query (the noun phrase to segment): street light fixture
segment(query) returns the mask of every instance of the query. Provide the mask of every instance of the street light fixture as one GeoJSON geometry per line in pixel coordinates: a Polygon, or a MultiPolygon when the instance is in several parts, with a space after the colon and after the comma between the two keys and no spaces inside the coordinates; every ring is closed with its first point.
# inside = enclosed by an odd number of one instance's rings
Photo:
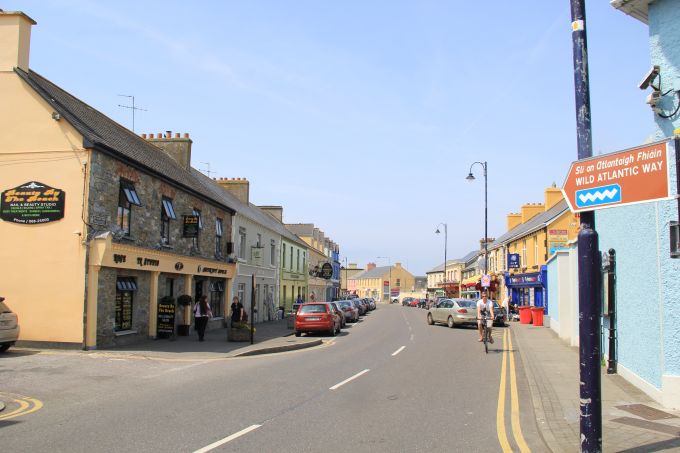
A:
{"type": "Polygon", "coordinates": [[[391,296],[391,258],[389,257],[378,256],[377,259],[386,259],[388,260],[389,270],[389,278],[388,297],[388,303],[390,302],[391,296]]]}
{"type": "Polygon", "coordinates": [[[472,171],[473,166],[477,164],[481,165],[483,169],[484,181],[484,193],[485,197],[484,200],[485,204],[484,233],[484,274],[488,274],[488,205],[487,196],[488,192],[487,187],[487,162],[486,161],[482,162],[475,162],[471,164],[468,176],[467,175],[466,180],[471,182],[476,179],[472,171]]]}
{"type": "Polygon", "coordinates": [[[444,259],[444,277],[443,284],[444,290],[446,295],[447,265],[447,224],[445,223],[440,223],[437,227],[435,232],[436,234],[440,234],[439,226],[443,225],[444,229],[445,242],[444,259]]]}

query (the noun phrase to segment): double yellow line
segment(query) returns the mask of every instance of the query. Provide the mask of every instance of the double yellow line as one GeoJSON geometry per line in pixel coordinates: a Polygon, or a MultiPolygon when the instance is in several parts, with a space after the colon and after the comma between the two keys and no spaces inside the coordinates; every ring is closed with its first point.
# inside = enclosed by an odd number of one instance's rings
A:
{"type": "Polygon", "coordinates": [[[17,404],[19,406],[9,412],[0,412],[0,421],[2,421],[29,414],[37,411],[43,407],[43,403],[39,400],[34,398],[16,395],[0,393],[0,395],[17,404]]]}
{"type": "Polygon", "coordinates": [[[505,426],[506,377],[509,357],[509,363],[511,407],[511,423],[512,431],[515,441],[521,452],[526,453],[531,451],[527,445],[522,433],[519,418],[519,405],[515,367],[515,362],[511,335],[509,329],[505,329],[503,336],[503,353],[496,422],[498,438],[503,452],[512,452],[505,426]]]}

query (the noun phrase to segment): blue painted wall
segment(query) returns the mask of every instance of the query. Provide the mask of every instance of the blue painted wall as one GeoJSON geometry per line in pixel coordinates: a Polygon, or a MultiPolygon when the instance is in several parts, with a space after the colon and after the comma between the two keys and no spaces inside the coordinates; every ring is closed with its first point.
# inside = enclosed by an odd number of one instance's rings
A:
{"type": "MultiPolygon", "coordinates": [[[[677,201],[663,201],[603,210],[596,212],[596,227],[600,235],[600,248],[603,252],[613,247],[617,252],[618,358],[621,364],[657,388],[661,388],[662,375],[680,375],[680,260],[669,258],[669,221],[678,220],[677,201]]],[[[680,2],[673,0],[657,0],[649,5],[650,52],[652,64],[660,65],[661,91],[680,90],[680,2]]],[[[651,112],[649,117],[654,120],[656,127],[649,140],[655,141],[674,136],[672,132],[680,126],[680,115],[667,120],[651,112]]],[[[678,98],[671,92],[659,105],[670,114],[678,106],[678,98]]],[[[676,172],[673,147],[671,141],[671,191],[676,192],[676,172]]]]}

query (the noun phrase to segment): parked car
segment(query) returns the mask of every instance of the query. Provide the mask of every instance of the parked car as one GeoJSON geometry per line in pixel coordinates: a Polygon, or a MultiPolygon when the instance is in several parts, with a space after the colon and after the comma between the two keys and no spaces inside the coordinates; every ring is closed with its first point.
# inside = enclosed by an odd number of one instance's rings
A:
{"type": "Polygon", "coordinates": [[[5,298],[0,296],[0,352],[5,352],[18,340],[20,329],[18,321],[18,316],[14,313],[11,310],[4,302],[5,298]]]}
{"type": "Polygon", "coordinates": [[[331,303],[307,303],[300,305],[295,317],[294,326],[295,336],[298,337],[304,332],[327,332],[329,335],[334,336],[341,331],[341,323],[340,316],[337,315],[330,304],[331,303]]]}
{"type": "Polygon", "coordinates": [[[427,306],[428,300],[425,298],[420,298],[422,299],[418,299],[418,304],[416,305],[420,308],[427,308],[427,306]]]}
{"type": "Polygon", "coordinates": [[[359,319],[359,310],[352,301],[346,300],[341,300],[337,302],[343,312],[346,322],[357,322],[359,319]]]}
{"type": "Polygon", "coordinates": [[[346,321],[344,313],[342,309],[338,303],[337,305],[337,301],[332,301],[334,302],[328,302],[332,307],[336,314],[340,317],[341,323],[341,328],[345,328],[346,326],[346,321]]]}
{"type": "Polygon", "coordinates": [[[369,304],[371,308],[371,310],[375,310],[377,307],[377,305],[374,299],[372,298],[368,298],[369,304]]]}
{"type": "Polygon", "coordinates": [[[412,297],[406,297],[402,299],[402,306],[410,306],[410,304],[413,299],[412,297]]]}
{"type": "Polygon", "coordinates": [[[356,299],[350,299],[350,300],[358,310],[359,312],[359,316],[361,316],[365,315],[367,311],[367,307],[362,303],[360,299],[354,298],[356,299]]]}
{"type": "Polygon", "coordinates": [[[411,298],[411,299],[408,304],[408,306],[413,307],[418,307],[419,301],[419,299],[417,298],[411,298]]]}
{"type": "Polygon", "coordinates": [[[428,310],[427,319],[427,324],[432,325],[439,323],[445,323],[451,328],[460,325],[468,324],[477,325],[476,312],[476,301],[468,299],[442,299],[428,310]]]}

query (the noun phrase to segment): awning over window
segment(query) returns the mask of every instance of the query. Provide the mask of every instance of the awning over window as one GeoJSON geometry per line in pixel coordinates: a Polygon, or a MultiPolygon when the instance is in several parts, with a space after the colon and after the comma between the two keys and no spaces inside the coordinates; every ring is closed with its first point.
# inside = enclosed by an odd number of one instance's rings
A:
{"type": "Polygon", "coordinates": [[[169,218],[175,220],[176,216],[172,202],[172,200],[163,198],[165,199],[162,200],[162,204],[165,215],[169,218]]]}
{"type": "Polygon", "coordinates": [[[209,291],[214,292],[224,292],[224,286],[223,282],[210,282],[209,291]]]}
{"type": "Polygon", "coordinates": [[[469,287],[476,286],[478,282],[479,283],[481,279],[481,275],[475,275],[475,276],[464,279],[460,284],[465,287],[469,287]]]}
{"type": "Polygon", "coordinates": [[[135,279],[131,277],[119,277],[116,282],[116,286],[118,291],[136,291],[137,287],[135,279]]]}
{"type": "Polygon", "coordinates": [[[133,183],[127,180],[121,179],[120,181],[121,189],[124,193],[129,203],[139,206],[141,206],[141,203],[134,187],[133,183]]]}

